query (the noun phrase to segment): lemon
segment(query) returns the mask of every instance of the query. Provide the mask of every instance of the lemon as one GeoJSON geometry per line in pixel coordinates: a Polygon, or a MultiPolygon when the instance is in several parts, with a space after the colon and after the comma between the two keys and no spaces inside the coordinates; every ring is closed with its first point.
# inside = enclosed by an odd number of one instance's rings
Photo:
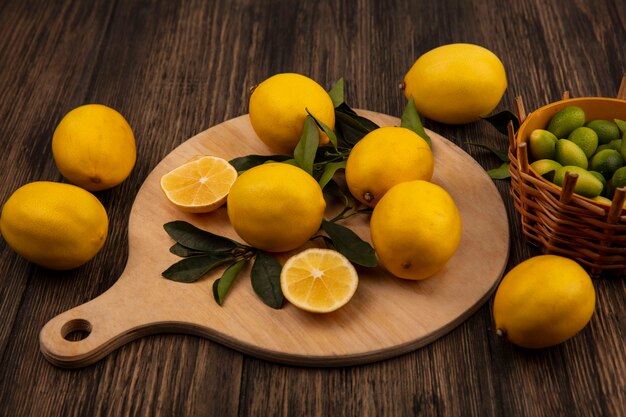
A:
{"type": "Polygon", "coordinates": [[[578,194],[589,198],[593,198],[599,195],[603,190],[604,186],[600,179],[590,172],[582,168],[575,166],[564,166],[557,169],[554,176],[553,181],[556,185],[563,186],[566,172],[574,173],[578,175],[578,178],[574,187],[574,192],[578,194]]]}
{"type": "Polygon", "coordinates": [[[531,168],[537,172],[540,175],[551,181],[553,180],[556,170],[562,167],[559,163],[553,160],[549,159],[540,159],[530,164],[531,168]]]}
{"type": "Polygon", "coordinates": [[[282,252],[294,249],[305,243],[320,227],[326,205],[320,186],[313,178],[303,170],[292,165],[281,163],[268,163],[250,169],[239,176],[231,188],[227,198],[227,210],[230,221],[238,235],[253,247],[272,252],[282,252]]]}
{"type": "Polygon", "coordinates": [[[584,126],[585,120],[585,113],[580,107],[574,106],[569,106],[564,108],[554,115],[549,122],[547,130],[554,134],[558,139],[567,138],[571,132],[575,130],[576,128],[584,126]]]}
{"type": "Polygon", "coordinates": [[[621,151],[622,145],[622,139],[617,139],[610,142],[609,141],[608,147],[609,149],[613,149],[619,152],[621,151]]]}
{"type": "Polygon", "coordinates": [[[531,133],[529,140],[529,146],[532,158],[535,160],[548,159],[553,159],[555,156],[555,150],[558,139],[549,131],[541,129],[534,129],[531,133]]]}
{"type": "MultiPolygon", "coordinates": [[[[316,118],[333,130],[335,122],[334,106],[328,93],[315,81],[303,75],[292,73],[281,73],[273,76],[260,83],[254,90],[249,100],[249,115],[252,126],[258,137],[270,148],[275,151],[288,154],[292,154],[302,135],[304,123],[308,111],[316,118]]],[[[320,129],[320,144],[325,144],[329,142],[328,138],[320,129]]]]}
{"type": "Polygon", "coordinates": [[[136,148],[134,136],[131,127],[122,115],[115,110],[106,106],[97,104],[88,104],[76,108],[66,114],[54,131],[52,142],[52,151],[55,162],[61,174],[71,182],[87,190],[94,191],[103,190],[116,186],[129,176],[136,160],[136,148]]]}
{"type": "Polygon", "coordinates": [[[598,146],[598,138],[597,133],[593,130],[585,126],[574,129],[567,138],[573,142],[581,148],[584,152],[586,157],[589,158],[594,154],[598,146]]]}
{"type": "Polygon", "coordinates": [[[462,225],[460,213],[453,199],[442,187],[423,180],[416,180],[398,184],[391,188],[374,208],[370,221],[371,238],[377,255],[387,270],[397,277],[415,280],[426,279],[442,269],[455,252],[460,244],[462,232],[462,225]]]}
{"type": "Polygon", "coordinates": [[[603,175],[597,171],[589,170],[588,172],[598,179],[602,183],[603,187],[606,187],[607,183],[607,182],[603,175]]]}
{"type": "Polygon", "coordinates": [[[431,50],[419,57],[404,77],[404,93],[407,101],[412,95],[418,112],[426,117],[439,122],[450,124],[461,124],[475,121],[491,112],[499,103],[507,87],[505,68],[499,58],[486,48],[477,45],[462,43],[443,45],[431,50]]]}
{"type": "Polygon", "coordinates": [[[597,154],[602,151],[606,149],[614,149],[610,147],[609,144],[602,144],[604,145],[599,145],[594,154],[594,155],[597,154]]]}
{"type": "Polygon", "coordinates": [[[229,162],[221,158],[213,156],[202,156],[186,163],[162,176],[160,183],[162,189],[169,201],[182,211],[196,213],[205,213],[215,210],[224,204],[231,186],[237,178],[237,171],[229,162]]]}
{"type": "Polygon", "coordinates": [[[593,171],[599,172],[606,178],[611,178],[616,170],[624,165],[624,160],[620,154],[620,153],[613,149],[604,149],[593,156],[590,162],[590,166],[593,171]]]}
{"type": "Polygon", "coordinates": [[[605,204],[610,206],[612,204],[612,200],[600,195],[601,196],[597,196],[591,200],[598,202],[599,203],[605,204]]]}
{"type": "Polygon", "coordinates": [[[626,185],[626,167],[621,167],[615,171],[611,180],[612,184],[615,189],[625,187],[626,185]]]}
{"type": "Polygon", "coordinates": [[[280,278],[281,289],[286,299],[300,309],[316,313],[326,313],[334,311],[345,305],[353,297],[358,285],[358,274],[348,259],[337,251],[326,249],[311,248],[289,258],[282,268],[280,278]]]}
{"type": "Polygon", "coordinates": [[[619,138],[619,130],[617,126],[613,121],[605,120],[597,119],[599,120],[593,120],[587,123],[586,126],[594,130],[598,136],[599,144],[607,144],[611,141],[619,138]]]}
{"type": "Polygon", "coordinates": [[[567,139],[559,139],[556,145],[555,152],[555,160],[562,165],[577,166],[587,170],[589,162],[583,150],[573,142],[567,139]]]}
{"type": "Polygon", "coordinates": [[[595,292],[591,279],[585,270],[574,261],[564,257],[552,255],[541,255],[529,259],[514,267],[502,280],[496,292],[493,308],[493,313],[497,331],[513,343],[526,348],[543,348],[561,343],[571,338],[586,326],[593,314],[595,306],[595,292]]]}
{"type": "Polygon", "coordinates": [[[347,160],[345,171],[347,185],[352,195],[367,206],[374,207],[386,192],[393,186],[401,182],[419,179],[429,181],[433,175],[434,165],[433,154],[427,142],[414,132],[408,129],[400,127],[382,127],[371,132],[361,139],[352,149],[347,160]]]}
{"type": "Polygon", "coordinates": [[[95,256],[105,243],[108,230],[108,219],[106,211],[98,199],[90,193],[74,185],[43,181],[27,183],[16,190],[4,204],[0,218],[0,232],[9,246],[26,259],[45,268],[60,270],[72,269],[85,263],[95,256]]]}

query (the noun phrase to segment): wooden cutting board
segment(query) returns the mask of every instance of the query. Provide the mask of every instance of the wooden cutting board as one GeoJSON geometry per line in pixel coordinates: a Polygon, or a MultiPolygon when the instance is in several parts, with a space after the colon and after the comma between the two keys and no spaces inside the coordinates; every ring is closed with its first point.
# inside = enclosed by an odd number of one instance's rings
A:
{"type": "MultiPolygon", "coordinates": [[[[459,249],[443,270],[427,280],[414,282],[395,278],[381,268],[358,268],[360,280],[356,294],[346,306],[331,314],[317,315],[299,310],[287,303],[280,311],[264,305],[255,295],[250,284],[249,269],[240,275],[221,308],[213,299],[212,286],[221,269],[193,283],[178,283],[163,278],[160,273],[180,259],[168,251],[173,242],[163,229],[163,224],[173,220],[184,220],[212,232],[240,240],[230,226],[225,206],[210,214],[186,214],[179,211],[166,200],[159,186],[160,176],[199,154],[216,155],[227,159],[250,154],[272,154],[256,137],[246,115],[224,122],[193,137],[171,152],[149,175],[137,195],[129,219],[129,254],[126,267],[118,281],[107,291],[93,300],[61,314],[49,321],[40,332],[40,348],[45,357],[55,365],[70,368],[92,364],[127,342],[146,335],[168,332],[202,336],[256,357],[289,364],[312,366],[338,366],[368,363],[399,355],[421,347],[444,335],[466,319],[484,303],[493,292],[505,268],[509,249],[509,232],[506,211],[498,191],[483,169],[467,154],[449,141],[430,131],[435,159],[435,173],[432,181],[444,187],[456,201],[463,220],[463,236],[459,249]],[[67,340],[66,336],[76,330],[89,334],[81,340],[67,340]]],[[[360,215],[343,222],[369,242],[368,216],[360,215]]],[[[381,125],[400,125],[397,118],[363,110],[362,114],[381,125]]]]}

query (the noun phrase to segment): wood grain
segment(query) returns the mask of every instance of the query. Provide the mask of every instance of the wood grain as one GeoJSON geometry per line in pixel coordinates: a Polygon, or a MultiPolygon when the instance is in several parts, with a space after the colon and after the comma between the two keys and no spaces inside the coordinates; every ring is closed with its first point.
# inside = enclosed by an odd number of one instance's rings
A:
{"type": "MultiPolygon", "coordinates": [[[[49,361],[61,367],[78,367],[90,365],[121,345],[144,335],[165,332],[189,333],[203,336],[252,355],[289,364],[323,366],[342,366],[372,362],[408,352],[435,340],[454,328],[478,308],[493,292],[505,267],[508,255],[508,222],[502,201],[491,180],[471,157],[442,137],[430,131],[436,167],[432,181],[448,190],[459,209],[463,223],[463,235],[459,248],[443,269],[428,280],[417,282],[400,280],[387,273],[382,267],[359,269],[359,289],[348,306],[332,314],[318,315],[302,312],[289,304],[279,311],[264,307],[245,282],[249,282],[249,269],[244,271],[224,306],[220,307],[212,299],[212,285],[223,269],[214,272],[192,284],[185,284],[163,279],[160,273],[179,259],[166,250],[174,243],[163,230],[163,224],[175,220],[183,220],[216,234],[239,240],[228,220],[225,207],[204,215],[182,213],[167,201],[160,188],[160,177],[197,155],[214,155],[228,160],[250,154],[271,154],[270,150],[258,140],[246,115],[219,124],[191,138],[168,155],[151,173],[138,193],[129,221],[129,262],[117,283],[96,299],[59,315],[46,324],[40,334],[41,350],[49,361]],[[76,341],[65,338],[73,329],[90,332],[84,339],[76,341]],[[493,247],[484,246],[488,239],[496,239],[507,243],[493,247]]],[[[365,240],[370,240],[367,216],[342,221],[365,240]]],[[[360,113],[382,126],[400,125],[399,119],[373,112],[360,113]]],[[[332,213],[342,209],[330,200],[327,212],[332,213]]],[[[298,250],[281,256],[282,261],[298,250]]]]}
{"type": "MultiPolygon", "coordinates": [[[[78,371],[63,371],[47,363],[39,351],[37,334],[51,317],[98,296],[112,286],[126,265],[128,219],[135,196],[147,176],[164,156],[195,133],[247,112],[247,89],[275,72],[296,71],[310,75],[327,88],[342,75],[346,79],[348,102],[353,106],[399,116],[405,103],[396,85],[419,54],[447,42],[473,42],[493,50],[505,64],[509,86],[496,111],[514,108],[514,96],[522,94],[528,113],[570,91],[572,96],[616,96],[626,60],[626,11],[621,0],[585,0],[455,1],[358,0],[351,2],[294,2],[286,0],[145,1],[90,2],[25,0],[5,0],[0,3],[0,138],[4,158],[0,158],[0,198],[3,202],[20,184],[39,179],[60,180],[47,147],[54,127],[67,111],[87,101],[113,105],[129,119],[137,137],[139,160],[130,178],[120,186],[97,195],[110,213],[110,237],[102,252],[88,265],[63,275],[31,266],[0,242],[0,415],[97,416],[161,415],[224,416],[272,415],[449,416],[622,416],[626,407],[626,330],[625,279],[596,280],[597,308],[590,325],[566,344],[536,352],[519,349],[494,336],[488,304],[449,334],[422,349],[376,364],[336,369],[305,369],[268,363],[201,338],[173,335],[153,336],[128,344],[94,365],[78,371]]],[[[484,122],[449,127],[426,120],[426,127],[455,142],[488,170],[501,162],[487,151],[468,143],[476,142],[504,149],[507,141],[484,122]]],[[[511,236],[508,268],[539,252],[522,238],[507,181],[495,181],[509,215],[511,236]]]]}

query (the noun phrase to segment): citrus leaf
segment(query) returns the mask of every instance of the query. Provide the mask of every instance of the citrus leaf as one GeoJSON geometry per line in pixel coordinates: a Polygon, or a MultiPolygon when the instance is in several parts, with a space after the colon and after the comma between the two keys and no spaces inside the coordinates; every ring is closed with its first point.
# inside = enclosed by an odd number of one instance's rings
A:
{"type": "Polygon", "coordinates": [[[314,120],[311,116],[307,116],[304,122],[304,126],[302,135],[294,151],[294,157],[297,165],[311,175],[313,174],[313,165],[317,149],[319,145],[319,132],[316,124],[314,120]]]}
{"type": "Polygon", "coordinates": [[[339,106],[344,103],[344,81],[343,76],[333,85],[331,89],[328,93],[332,101],[335,108],[339,106]]]}
{"type": "Polygon", "coordinates": [[[493,179],[505,179],[510,177],[510,173],[509,168],[510,163],[508,162],[504,162],[500,167],[487,171],[488,175],[493,179]]]}
{"type": "Polygon", "coordinates": [[[368,133],[373,130],[374,130],[380,127],[377,124],[368,119],[364,117],[360,116],[346,104],[344,103],[335,109],[336,122],[338,118],[340,122],[348,125],[361,132],[368,133]]]}
{"type": "Polygon", "coordinates": [[[517,117],[510,111],[506,110],[482,119],[490,123],[494,127],[501,133],[508,136],[508,124],[511,120],[513,123],[513,127],[516,132],[519,128],[519,122],[517,117]]]}
{"type": "Polygon", "coordinates": [[[323,190],[324,188],[332,178],[338,169],[345,169],[346,161],[327,163],[325,166],[322,174],[318,182],[323,190]]]}
{"type": "Polygon", "coordinates": [[[324,220],[322,222],[322,228],[328,235],[332,241],[336,250],[348,258],[351,262],[368,267],[375,267],[377,263],[375,252],[371,245],[360,238],[357,234],[347,227],[324,220]]]}
{"type": "Polygon", "coordinates": [[[200,229],[185,221],[173,221],[163,225],[166,232],[178,243],[187,248],[199,251],[210,252],[220,252],[231,251],[241,245],[234,241],[225,237],[216,235],[207,231],[200,229]]]}
{"type": "Polygon", "coordinates": [[[327,184],[324,190],[327,194],[336,197],[340,198],[344,203],[344,208],[354,206],[354,200],[353,196],[349,193],[344,192],[337,182],[331,179],[327,184]]]}
{"type": "Polygon", "coordinates": [[[320,120],[318,119],[306,109],[306,113],[307,112],[309,116],[311,116],[319,128],[328,136],[329,140],[335,149],[337,149],[337,137],[331,128],[330,128],[320,120]]]}
{"type": "Polygon", "coordinates": [[[235,158],[228,162],[240,173],[245,171],[251,168],[271,161],[275,162],[279,162],[286,161],[292,157],[289,155],[249,155],[241,157],[235,158]]]}
{"type": "Polygon", "coordinates": [[[419,115],[415,106],[414,100],[411,95],[401,117],[401,126],[413,131],[421,137],[427,142],[430,147],[432,147],[432,143],[430,138],[427,134],[424,129],[419,115]]]}
{"type": "Polygon", "coordinates": [[[235,279],[238,275],[241,270],[248,260],[249,259],[245,258],[237,262],[231,264],[224,272],[221,277],[216,280],[213,285],[213,292],[215,300],[219,305],[223,305],[226,295],[235,279]]]}
{"type": "Polygon", "coordinates": [[[254,263],[251,270],[251,282],[254,291],[265,304],[274,309],[281,309],[284,299],[280,285],[280,275],[282,267],[276,259],[267,253],[259,250],[256,255],[254,263]]]}
{"type": "Polygon", "coordinates": [[[234,257],[229,254],[210,253],[212,254],[201,255],[185,258],[175,263],[161,274],[166,278],[174,281],[187,283],[196,281],[211,270],[221,265],[234,259],[234,257]]]}
{"type": "Polygon", "coordinates": [[[170,252],[180,257],[187,257],[201,255],[207,253],[204,251],[200,251],[188,248],[184,246],[179,243],[175,243],[174,245],[170,247],[170,252]]]}
{"type": "Polygon", "coordinates": [[[495,155],[503,162],[508,162],[510,161],[508,155],[508,150],[500,150],[483,144],[471,142],[466,142],[466,144],[467,144],[479,147],[490,151],[495,155]]]}

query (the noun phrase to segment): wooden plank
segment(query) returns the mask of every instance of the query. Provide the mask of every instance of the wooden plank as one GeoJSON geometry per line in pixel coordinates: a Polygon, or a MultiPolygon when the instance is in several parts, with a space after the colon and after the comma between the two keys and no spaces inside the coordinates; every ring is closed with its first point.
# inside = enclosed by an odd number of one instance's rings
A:
{"type": "MultiPolygon", "coordinates": [[[[34,7],[32,2],[4,3],[0,16],[0,117],[0,139],[4,156],[0,160],[0,170],[3,174],[0,183],[0,202],[4,202],[16,188],[28,182],[38,180],[59,180],[60,176],[54,164],[50,148],[52,133],[56,124],[63,114],[58,105],[59,101],[79,102],[84,99],[97,56],[95,50],[76,48],[77,42],[89,42],[97,47],[101,43],[111,9],[110,4],[106,2],[95,3],[88,10],[59,3],[47,8],[34,7]],[[73,29],[63,23],[68,21],[78,22],[73,29]],[[49,21],[48,25],[32,24],[41,21],[49,21]],[[71,55],[59,51],[72,51],[71,55]]],[[[0,358],[4,353],[23,298],[33,296],[32,292],[26,292],[29,276],[33,277],[35,287],[45,274],[16,255],[2,240],[0,255],[4,261],[0,265],[0,275],[6,278],[0,288],[0,314],[3,318],[0,328],[0,358]]]]}

